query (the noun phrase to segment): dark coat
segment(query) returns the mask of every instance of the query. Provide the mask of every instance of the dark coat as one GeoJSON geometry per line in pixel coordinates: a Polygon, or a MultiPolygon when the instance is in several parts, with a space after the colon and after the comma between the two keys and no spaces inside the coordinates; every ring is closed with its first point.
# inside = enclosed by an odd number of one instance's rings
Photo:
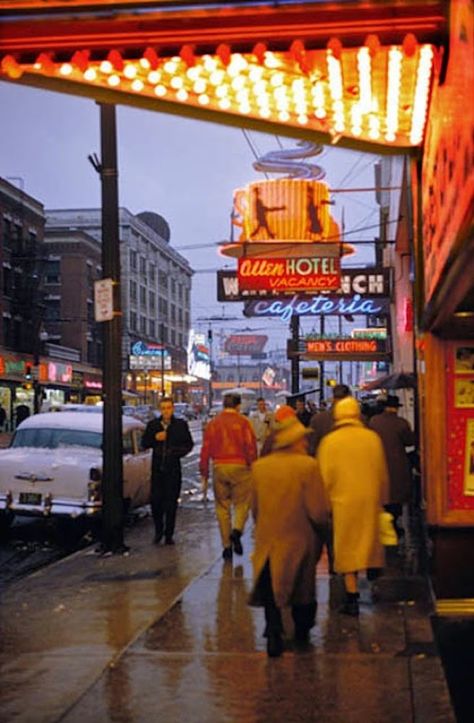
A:
{"type": "Polygon", "coordinates": [[[164,431],[165,427],[162,422],[162,418],[154,419],[148,423],[142,438],[142,448],[152,448],[152,484],[170,483],[179,488],[181,484],[181,468],[180,459],[192,450],[194,443],[186,421],[172,416],[169,425],[166,429],[167,434],[165,442],[160,442],[155,439],[156,433],[164,431]]]}
{"type": "Polygon", "coordinates": [[[309,442],[309,453],[313,456],[315,455],[322,439],[334,429],[334,422],[332,410],[330,409],[315,413],[312,417],[310,423],[310,427],[312,431],[309,442]]]}
{"type": "Polygon", "coordinates": [[[415,444],[414,434],[408,422],[392,412],[385,411],[371,418],[369,422],[369,427],[378,433],[382,441],[387,461],[390,481],[389,498],[389,504],[403,504],[409,501],[412,487],[412,478],[410,465],[405,448],[415,444]]]}

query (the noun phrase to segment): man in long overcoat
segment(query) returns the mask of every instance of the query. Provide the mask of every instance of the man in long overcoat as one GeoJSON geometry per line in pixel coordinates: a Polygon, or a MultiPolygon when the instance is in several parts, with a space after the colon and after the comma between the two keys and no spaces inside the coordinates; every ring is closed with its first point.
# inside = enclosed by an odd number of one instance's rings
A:
{"type": "Polygon", "coordinates": [[[384,567],[384,553],[379,537],[379,515],[388,493],[388,472],[382,444],[378,435],[365,427],[361,419],[359,404],[352,396],[338,401],[334,408],[334,430],[324,437],[318,449],[317,457],[332,512],[334,540],[334,567],[336,572],[343,574],[346,592],[346,601],[341,612],[351,615],[359,615],[357,577],[358,571],[384,567]]]}
{"type": "Polygon", "coordinates": [[[327,519],[327,507],[326,496],[316,461],[307,454],[307,429],[298,421],[292,408],[284,406],[277,411],[272,450],[269,455],[259,458],[252,466],[252,510],[255,521],[255,547],[252,559],[254,572],[254,587],[249,600],[251,605],[264,606],[266,621],[267,651],[270,657],[279,656],[283,651],[281,608],[291,605],[295,629],[295,640],[305,641],[314,624],[316,608],[315,591],[315,567],[321,551],[321,543],[315,525],[324,525],[327,519]]]}
{"type": "Polygon", "coordinates": [[[378,433],[382,441],[387,461],[390,480],[388,502],[384,508],[394,516],[395,526],[398,532],[397,520],[402,514],[403,505],[409,502],[412,488],[412,476],[410,463],[405,448],[414,446],[415,442],[414,434],[407,420],[398,416],[398,408],[402,405],[396,395],[388,395],[384,404],[385,408],[383,412],[372,417],[369,422],[369,427],[378,433]]]}
{"type": "Polygon", "coordinates": [[[155,527],[155,544],[159,544],[165,533],[165,544],[174,545],[173,537],[175,526],[178,498],[180,494],[182,478],[180,459],[191,451],[194,445],[187,422],[174,416],[173,412],[174,408],[172,399],[165,397],[160,402],[161,417],[149,421],[142,438],[142,448],[152,448],[152,478],[151,501],[152,511],[155,527]]]}

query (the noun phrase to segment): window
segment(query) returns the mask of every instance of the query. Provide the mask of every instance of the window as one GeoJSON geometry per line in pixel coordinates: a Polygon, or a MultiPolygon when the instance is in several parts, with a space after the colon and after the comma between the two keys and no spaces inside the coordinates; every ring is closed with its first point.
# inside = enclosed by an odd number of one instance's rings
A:
{"type": "Polygon", "coordinates": [[[12,290],[12,282],[13,284],[12,272],[10,268],[3,266],[3,292],[5,296],[11,296],[12,290]]]}
{"type": "Polygon", "coordinates": [[[130,267],[131,269],[136,271],[137,269],[137,254],[136,250],[131,249],[130,252],[130,267]]]}
{"type": "Polygon", "coordinates": [[[150,320],[149,323],[149,336],[154,339],[156,336],[156,325],[154,320],[150,320]]]}
{"type": "Polygon", "coordinates": [[[44,278],[45,284],[56,284],[60,283],[60,264],[59,260],[46,260],[44,267],[44,278]]]}
{"type": "Polygon", "coordinates": [[[182,347],[183,345],[183,335],[179,332],[178,331],[177,337],[177,341],[178,347],[182,347]]]}
{"type": "Polygon", "coordinates": [[[141,333],[146,334],[147,325],[147,321],[145,316],[140,316],[140,331],[141,333]]]}
{"type": "Polygon", "coordinates": [[[183,317],[183,312],[181,307],[179,308],[178,309],[178,320],[182,325],[183,317]]]}
{"type": "Polygon", "coordinates": [[[175,322],[176,320],[176,308],[174,304],[171,304],[171,312],[170,317],[172,322],[175,322]]]}
{"type": "Polygon", "coordinates": [[[140,305],[142,308],[146,308],[146,289],[144,286],[140,286],[140,305]]]}
{"type": "Polygon", "coordinates": [[[130,329],[136,331],[137,329],[137,316],[136,312],[132,311],[130,313],[130,329]]]}
{"type": "Polygon", "coordinates": [[[175,331],[176,330],[172,329],[170,331],[170,342],[174,347],[176,343],[176,336],[175,331]]]}
{"type": "Polygon", "coordinates": [[[146,258],[141,256],[140,259],[140,273],[145,280],[146,278],[146,258]]]}
{"type": "Polygon", "coordinates": [[[149,267],[149,279],[150,283],[154,285],[156,278],[156,265],[154,264],[150,264],[149,267]]]}
{"type": "Polygon", "coordinates": [[[168,303],[166,299],[160,298],[159,301],[159,308],[160,316],[164,318],[167,318],[168,314],[168,303]]]}
{"type": "Polygon", "coordinates": [[[134,302],[136,302],[137,298],[137,284],[134,280],[130,280],[130,300],[134,302]]]}
{"type": "Polygon", "coordinates": [[[176,298],[176,282],[173,278],[171,281],[171,293],[174,299],[175,296],[176,298]]]}
{"type": "Polygon", "coordinates": [[[168,288],[168,277],[166,271],[160,269],[159,274],[159,286],[161,291],[167,290],[168,288]]]}
{"type": "Polygon", "coordinates": [[[60,302],[46,301],[45,304],[44,315],[46,321],[59,321],[60,317],[60,302]]]}
{"type": "Polygon", "coordinates": [[[156,305],[156,296],[155,292],[151,291],[149,293],[149,307],[150,313],[155,313],[156,305]]]}
{"type": "Polygon", "coordinates": [[[3,218],[3,242],[4,246],[10,248],[12,241],[12,227],[10,219],[3,218]]]}

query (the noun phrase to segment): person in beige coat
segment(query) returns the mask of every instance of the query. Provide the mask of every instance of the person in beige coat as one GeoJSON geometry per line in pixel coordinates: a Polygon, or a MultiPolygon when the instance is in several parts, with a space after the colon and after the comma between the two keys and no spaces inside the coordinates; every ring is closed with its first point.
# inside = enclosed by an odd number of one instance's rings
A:
{"type": "Polygon", "coordinates": [[[380,437],[374,432],[366,428],[361,420],[359,404],[351,396],[339,401],[334,408],[335,429],[322,440],[318,450],[317,457],[332,512],[334,535],[334,567],[336,572],[344,575],[346,602],[340,612],[352,615],[359,614],[357,575],[359,571],[384,567],[384,551],[379,539],[379,514],[387,497],[388,487],[388,474],[385,456],[380,437]]]}
{"type": "Polygon", "coordinates": [[[291,605],[295,629],[295,639],[300,642],[306,641],[315,620],[316,605],[315,596],[315,568],[322,548],[316,526],[325,524],[327,520],[327,501],[317,462],[307,454],[307,430],[296,417],[294,410],[285,406],[278,409],[272,440],[272,451],[266,456],[259,458],[252,466],[252,510],[255,521],[255,547],[253,555],[254,586],[248,603],[265,608],[267,644],[267,651],[270,657],[280,656],[283,651],[281,608],[291,605]]]}

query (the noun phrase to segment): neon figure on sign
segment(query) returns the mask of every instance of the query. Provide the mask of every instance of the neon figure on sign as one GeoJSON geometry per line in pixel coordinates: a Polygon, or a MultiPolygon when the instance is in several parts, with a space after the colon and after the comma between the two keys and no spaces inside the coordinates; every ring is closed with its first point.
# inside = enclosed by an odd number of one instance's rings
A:
{"type": "Polygon", "coordinates": [[[283,321],[289,321],[293,314],[307,315],[312,314],[379,314],[384,307],[373,299],[367,299],[358,294],[354,294],[351,298],[329,299],[325,295],[313,296],[303,301],[295,295],[288,300],[262,300],[254,303],[253,316],[277,316],[283,321]]]}

